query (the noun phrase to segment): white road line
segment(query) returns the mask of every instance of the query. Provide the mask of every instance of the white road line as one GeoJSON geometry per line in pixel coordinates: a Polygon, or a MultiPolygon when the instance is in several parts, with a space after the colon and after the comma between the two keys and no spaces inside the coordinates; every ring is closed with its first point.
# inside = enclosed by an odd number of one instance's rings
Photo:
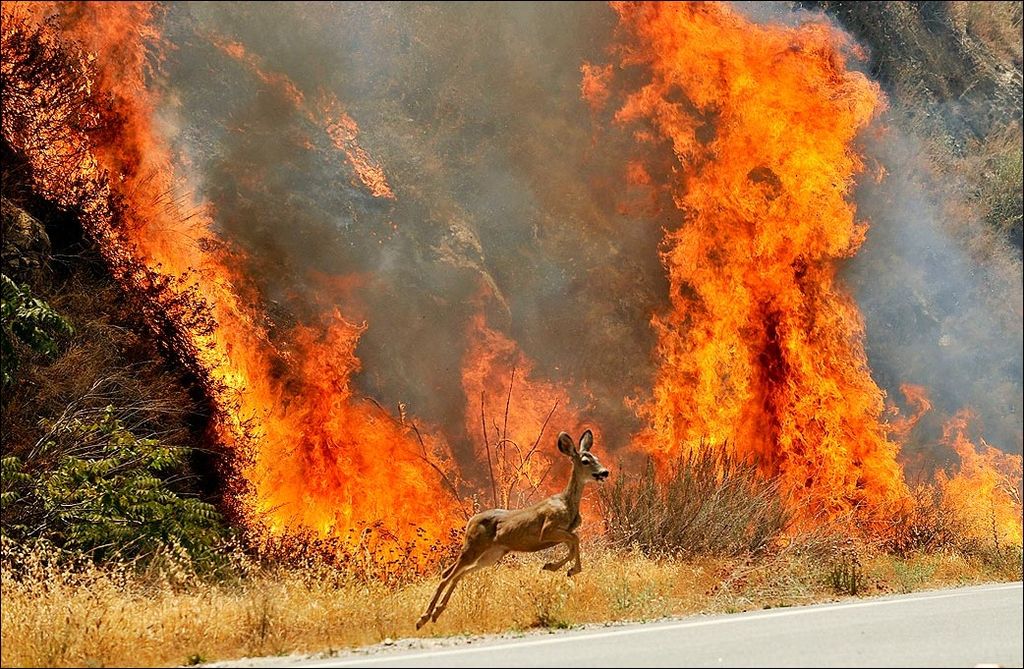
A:
{"type": "Polygon", "coordinates": [[[418,653],[395,653],[373,657],[369,656],[360,658],[327,660],[315,663],[304,663],[301,667],[340,667],[387,662],[395,660],[417,660],[463,653],[476,653],[561,643],[582,639],[592,640],[640,633],[659,632],[741,622],[768,618],[801,615],[819,612],[898,604],[976,595],[1005,590],[1021,589],[1024,584],[1017,582],[1011,584],[968,588],[955,592],[948,592],[890,599],[877,599],[846,603],[797,607],[719,617],[710,620],[684,621],[673,623],[652,623],[624,629],[592,633],[555,635],[541,639],[489,645],[484,644],[418,653]]]}

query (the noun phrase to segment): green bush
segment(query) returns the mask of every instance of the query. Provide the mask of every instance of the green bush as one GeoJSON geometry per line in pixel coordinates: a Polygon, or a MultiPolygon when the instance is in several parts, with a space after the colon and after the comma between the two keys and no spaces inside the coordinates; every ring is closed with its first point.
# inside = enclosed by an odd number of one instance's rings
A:
{"type": "Polygon", "coordinates": [[[42,300],[33,296],[27,286],[20,286],[5,274],[0,274],[0,315],[2,322],[0,329],[0,370],[3,385],[10,383],[19,360],[19,348],[23,347],[37,354],[54,355],[58,350],[57,340],[58,336],[69,336],[74,332],[71,324],[42,300]]]}
{"type": "Polygon", "coordinates": [[[197,560],[212,559],[212,548],[222,534],[221,518],[213,506],[197,499],[179,496],[172,488],[173,479],[160,476],[181,469],[187,449],[165,445],[157,438],[140,438],[127,429],[110,406],[98,411],[84,411],[56,420],[24,460],[14,454],[2,458],[2,534],[18,540],[44,539],[66,549],[88,553],[97,559],[147,557],[168,546],[178,546],[197,560]]]}

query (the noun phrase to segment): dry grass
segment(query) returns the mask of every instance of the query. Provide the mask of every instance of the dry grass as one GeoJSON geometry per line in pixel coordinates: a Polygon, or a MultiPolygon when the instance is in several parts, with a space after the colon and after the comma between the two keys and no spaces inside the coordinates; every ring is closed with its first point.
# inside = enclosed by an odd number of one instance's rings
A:
{"type": "Polygon", "coordinates": [[[641,471],[631,476],[619,477],[601,490],[600,497],[609,540],[618,545],[636,545],[649,555],[674,555],[678,556],[719,555],[729,556],[761,552],[785,530],[790,518],[779,495],[777,481],[762,479],[754,466],[734,462],[716,454],[723,449],[702,449],[694,457],[678,461],[658,477],[651,462],[641,471]]]}
{"type": "Polygon", "coordinates": [[[850,593],[836,591],[833,575],[854,556],[862,594],[886,593],[985,581],[1020,579],[1020,550],[1002,562],[947,553],[895,557],[839,541],[800,541],[757,559],[730,558],[652,559],[637,551],[614,550],[592,543],[584,547],[584,572],[573,579],[539,570],[543,555],[515,559],[464,580],[440,622],[416,633],[413,624],[436,584],[436,577],[397,587],[353,580],[347,573],[325,565],[311,563],[303,569],[260,567],[237,558],[232,578],[211,583],[167,564],[142,573],[124,568],[101,568],[87,564],[72,567],[39,550],[21,556],[16,569],[6,565],[2,577],[2,666],[154,666],[342,648],[401,637],[484,633],[533,628],[558,628],[593,621],[646,619],[699,612],[725,612],[792,605],[830,599],[850,593]]]}
{"type": "Polygon", "coordinates": [[[1001,58],[1007,62],[1019,65],[1024,57],[1024,46],[1021,41],[1021,26],[1024,13],[1021,2],[1015,0],[994,2],[949,2],[949,13],[953,25],[961,35],[961,39],[968,37],[978,40],[982,44],[994,55],[1001,58]]]}

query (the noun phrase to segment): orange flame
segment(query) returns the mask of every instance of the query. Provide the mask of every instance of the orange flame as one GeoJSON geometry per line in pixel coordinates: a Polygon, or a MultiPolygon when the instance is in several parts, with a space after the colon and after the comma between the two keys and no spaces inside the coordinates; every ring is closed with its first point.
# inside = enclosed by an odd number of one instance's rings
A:
{"type": "Polygon", "coordinates": [[[208,35],[212,44],[226,54],[243,65],[263,83],[279,92],[311,123],[323,130],[336,148],[344,155],[359,181],[375,198],[396,199],[380,164],[370,156],[358,141],[359,128],[355,121],[345,110],[341,102],[333,95],[324,91],[319,91],[319,101],[315,109],[308,105],[305,96],[294,82],[285,75],[269,71],[263,67],[258,57],[250,52],[239,42],[227,40],[217,35],[208,35]]]}
{"type": "MultiPolygon", "coordinates": [[[[521,352],[515,342],[502,333],[489,327],[482,309],[470,321],[467,331],[467,346],[462,365],[462,385],[466,402],[465,427],[468,435],[479,435],[484,444],[477,454],[477,462],[488,462],[489,469],[484,478],[493,481],[492,502],[501,507],[520,506],[543,494],[549,494],[564,483],[565,463],[550,449],[555,437],[561,430],[572,430],[575,436],[584,429],[565,389],[555,384],[535,377],[534,362],[521,352]]],[[[599,444],[600,435],[595,432],[599,444]]]]}
{"type": "MultiPolygon", "coordinates": [[[[827,25],[758,26],[723,4],[615,4],[626,40],[617,49],[622,67],[584,64],[581,89],[595,118],[619,98],[616,122],[630,126],[641,157],[625,161],[625,210],[653,214],[668,192],[681,213],[660,247],[670,289],[669,309],[651,320],[658,336],[658,368],[650,396],[634,403],[647,425],[634,444],[662,464],[701,448],[725,448],[781,479],[785,492],[807,520],[818,511],[835,518],[857,510],[881,520],[907,496],[897,448],[931,406],[922,387],[902,387],[915,414],[884,423],[883,394],[869,375],[859,312],[836,278],[838,261],[856,252],[866,231],[848,200],[854,177],[864,169],[853,140],[884,104],[876,85],[846,67],[847,38],[827,25]],[[672,168],[650,155],[658,145],[672,148],[672,168]],[[639,67],[650,75],[643,86],[624,90],[639,67]]],[[[459,514],[445,474],[453,468],[445,443],[423,435],[400,413],[398,420],[354,391],[351,380],[361,367],[355,349],[366,327],[350,297],[360,277],[318,277],[329,295],[322,322],[302,324],[272,340],[258,290],[240,271],[245,259],[216,235],[210,208],[179,193],[172,151],[152,120],[162,100],[146,83],[148,66],[161,51],[155,4],[3,4],[5,39],[13,18],[32,20],[44,31],[45,48],[68,50],[82,71],[75,81],[96,104],[76,109],[55,105],[38,113],[68,82],[57,77],[18,93],[23,106],[4,104],[3,136],[30,160],[38,190],[62,205],[81,207],[84,228],[96,239],[117,280],[140,299],[147,317],[200,378],[215,410],[213,430],[218,441],[238,456],[240,514],[249,525],[277,534],[303,532],[362,543],[365,529],[382,523],[401,542],[445,538],[459,514]]],[[[461,373],[467,435],[482,435],[476,459],[487,464],[495,504],[512,506],[562,483],[564,462],[549,449],[554,432],[584,427],[565,387],[543,379],[514,341],[487,322],[482,297],[468,328],[461,373]]],[[[967,439],[967,413],[947,425],[946,441],[961,457],[958,471],[937,478],[946,504],[963,509],[976,537],[1020,544],[1021,459],[967,439]]],[[[382,168],[358,143],[358,127],[336,98],[319,90],[312,104],[289,77],[268,71],[242,44],[214,37],[212,43],[286,98],[342,152],[359,182],[378,198],[395,198],[382,168]]],[[[5,53],[4,82],[13,76],[5,53]]]]}
{"type": "Polygon", "coordinates": [[[600,66],[585,62],[581,67],[581,95],[588,103],[593,113],[604,109],[610,96],[609,85],[613,74],[612,65],[600,66]]]}
{"type": "Polygon", "coordinates": [[[834,516],[859,508],[883,507],[906,497],[896,446],[887,439],[882,422],[883,394],[870,377],[863,346],[863,325],[853,300],[836,284],[837,261],[856,252],[867,226],[857,222],[848,195],[862,164],[852,142],[884,104],[878,86],[846,67],[844,35],[822,23],[807,23],[795,28],[757,25],[725,5],[714,3],[613,3],[628,39],[618,50],[623,68],[645,67],[649,82],[629,92],[614,118],[621,124],[639,124],[669,143],[679,164],[667,178],[682,217],[679,225],[665,233],[661,256],[669,276],[671,310],[654,318],[660,364],[651,398],[636,406],[649,425],[636,444],[663,463],[707,444],[724,444],[741,458],[757,462],[765,473],[778,476],[796,504],[834,516]]]}
{"type": "Polygon", "coordinates": [[[983,439],[977,448],[967,436],[972,413],[962,410],[944,425],[943,441],[959,454],[960,463],[951,476],[941,471],[936,475],[944,506],[952,510],[965,526],[966,533],[972,538],[986,542],[990,540],[997,546],[1016,545],[1022,545],[1022,455],[1004,453],[986,444],[983,439]]]}
{"type": "MultiPolygon", "coordinates": [[[[242,515],[250,524],[276,532],[309,532],[326,537],[353,538],[363,528],[382,521],[398,540],[443,539],[456,516],[454,499],[427,460],[443,462],[437,445],[414,438],[406,427],[353,395],[349,379],[360,367],[354,348],[365,325],[352,324],[334,310],[321,326],[298,326],[286,339],[294,344],[282,351],[269,340],[254,288],[234,269],[242,265],[215,236],[209,212],[200,203],[190,212],[165,194],[177,193],[171,152],[151,121],[159,99],[144,83],[148,44],[160,39],[154,24],[154,6],[148,3],[90,3],[56,8],[63,35],[81,44],[91,62],[90,84],[110,103],[98,133],[76,134],[70,125],[54,149],[31,143],[5,122],[4,134],[32,160],[42,190],[71,205],[81,193],[70,189],[62,170],[93,181],[83,223],[102,249],[117,279],[144,299],[151,319],[169,321],[177,350],[202,379],[216,409],[215,430],[221,442],[236,452],[244,487],[238,492],[242,515]],[[68,146],[87,147],[81,158],[69,162],[54,153],[68,146]]],[[[14,12],[36,22],[53,7],[10,8],[4,3],[5,26],[14,12]]]]}
{"type": "Polygon", "coordinates": [[[914,408],[911,416],[902,417],[896,410],[894,419],[889,424],[889,433],[898,443],[905,444],[910,434],[920,421],[922,417],[932,409],[932,403],[928,395],[927,389],[919,385],[904,383],[899,387],[907,402],[914,408]]]}

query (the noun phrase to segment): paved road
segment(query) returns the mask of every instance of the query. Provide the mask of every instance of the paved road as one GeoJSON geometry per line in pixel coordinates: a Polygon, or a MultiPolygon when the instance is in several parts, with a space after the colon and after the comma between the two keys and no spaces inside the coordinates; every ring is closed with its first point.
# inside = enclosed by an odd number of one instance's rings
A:
{"type": "Polygon", "coordinates": [[[803,666],[827,667],[850,666],[1022,666],[1024,662],[1024,603],[1021,582],[930,592],[903,596],[856,600],[842,603],[782,609],[526,637],[519,640],[483,641],[440,650],[385,652],[369,655],[348,654],[328,660],[305,661],[293,667],[534,667],[803,666]]]}

